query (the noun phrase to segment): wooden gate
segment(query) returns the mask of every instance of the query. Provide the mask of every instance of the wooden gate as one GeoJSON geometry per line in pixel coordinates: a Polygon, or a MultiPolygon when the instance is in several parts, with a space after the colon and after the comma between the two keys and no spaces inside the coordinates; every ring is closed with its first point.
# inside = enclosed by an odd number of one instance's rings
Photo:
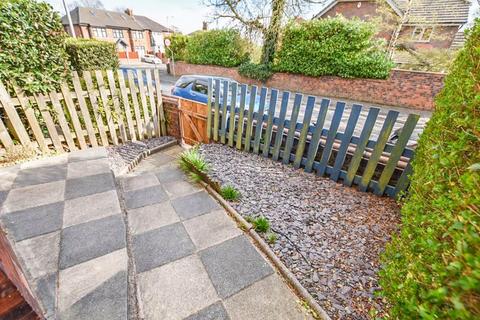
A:
{"type": "Polygon", "coordinates": [[[200,142],[205,143],[209,143],[209,140],[207,136],[207,118],[208,112],[207,105],[193,101],[184,99],[179,99],[180,123],[181,135],[184,142],[190,145],[196,144],[200,142]]]}

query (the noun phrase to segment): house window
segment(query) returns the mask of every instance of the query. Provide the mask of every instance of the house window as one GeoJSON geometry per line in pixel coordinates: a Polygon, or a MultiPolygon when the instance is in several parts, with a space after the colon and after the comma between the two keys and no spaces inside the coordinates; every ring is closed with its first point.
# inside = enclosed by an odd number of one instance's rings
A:
{"type": "Polygon", "coordinates": [[[144,35],[142,31],[132,31],[133,40],[134,39],[143,39],[144,37],[144,35]]]}
{"type": "Polygon", "coordinates": [[[107,33],[106,28],[92,28],[92,31],[95,38],[107,38],[107,33]]]}
{"type": "Polygon", "coordinates": [[[143,57],[144,56],[146,51],[145,52],[145,47],[143,46],[135,46],[135,51],[138,53],[139,57],[143,57]]]}
{"type": "Polygon", "coordinates": [[[118,38],[119,39],[124,37],[123,30],[115,29],[113,29],[113,36],[114,38],[118,38]]]}
{"type": "Polygon", "coordinates": [[[415,27],[412,33],[412,40],[418,42],[429,42],[431,38],[433,31],[433,27],[429,27],[415,26],[415,27]]]}

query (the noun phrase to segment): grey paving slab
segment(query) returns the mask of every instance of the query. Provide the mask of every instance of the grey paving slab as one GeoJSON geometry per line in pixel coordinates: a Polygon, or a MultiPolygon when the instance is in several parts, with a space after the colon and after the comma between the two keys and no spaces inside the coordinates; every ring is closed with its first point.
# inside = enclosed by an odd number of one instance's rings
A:
{"type": "Polygon", "coordinates": [[[59,164],[61,165],[56,165],[34,168],[20,170],[17,175],[13,183],[12,188],[18,188],[40,184],[56,181],[65,180],[67,172],[66,164],[59,164]]]}
{"type": "Polygon", "coordinates": [[[44,276],[36,280],[34,285],[35,291],[45,311],[45,315],[47,319],[51,318],[52,320],[54,317],[57,303],[56,302],[56,295],[57,273],[52,273],[44,276]]]}
{"type": "Polygon", "coordinates": [[[20,168],[19,166],[11,166],[13,167],[0,168],[0,191],[6,191],[10,190],[20,168]]]}
{"type": "Polygon", "coordinates": [[[172,204],[178,215],[183,219],[189,219],[200,215],[220,208],[217,202],[215,202],[205,191],[201,191],[196,193],[177,198],[172,200],[172,204]]]}
{"type": "Polygon", "coordinates": [[[180,320],[205,308],[218,300],[216,293],[202,264],[196,255],[192,255],[174,262],[138,275],[138,284],[140,289],[145,319],[154,320],[180,320]]]}
{"type": "Polygon", "coordinates": [[[242,234],[242,232],[224,210],[217,210],[210,213],[199,216],[183,222],[184,225],[190,237],[198,249],[200,250],[222,242],[240,235],[242,234]]]}
{"type": "Polygon", "coordinates": [[[176,146],[169,147],[169,148],[164,150],[163,153],[164,153],[170,156],[175,157],[177,156],[185,150],[180,146],[178,145],[174,145],[176,146]]]}
{"type": "Polygon", "coordinates": [[[127,209],[133,209],[157,203],[162,202],[168,199],[168,196],[160,185],[156,186],[140,189],[135,190],[128,192],[126,192],[124,196],[127,209]]]}
{"type": "Polygon", "coordinates": [[[65,191],[65,199],[71,199],[85,196],[93,194],[107,191],[115,189],[115,185],[112,173],[107,173],[103,174],[94,175],[72,179],[68,179],[66,182],[65,191]]]}
{"type": "Polygon", "coordinates": [[[83,197],[67,200],[65,202],[65,208],[63,217],[63,227],[65,228],[73,225],[87,222],[113,215],[121,212],[120,204],[116,190],[110,190],[112,191],[103,192],[83,197]]]}
{"type": "Polygon", "coordinates": [[[200,187],[196,186],[189,182],[185,181],[175,181],[171,182],[163,183],[162,185],[166,192],[168,196],[172,199],[190,194],[203,190],[200,187]]]}
{"type": "Polygon", "coordinates": [[[246,237],[243,235],[204,250],[199,253],[213,284],[221,298],[226,298],[238,292],[244,288],[265,277],[273,273],[273,269],[257,251],[246,237]]]}
{"type": "Polygon", "coordinates": [[[25,162],[21,164],[20,163],[20,168],[23,169],[39,168],[41,167],[57,165],[63,165],[67,163],[68,158],[68,154],[60,154],[62,155],[52,156],[47,156],[43,158],[25,162]]]}
{"type": "Polygon", "coordinates": [[[176,161],[176,158],[165,153],[161,152],[162,153],[158,153],[154,154],[146,159],[145,161],[148,165],[149,164],[153,165],[157,167],[160,166],[176,161]]]}
{"type": "Polygon", "coordinates": [[[127,290],[127,271],[120,271],[111,278],[104,282],[89,293],[76,302],[68,309],[60,313],[60,319],[65,320],[89,320],[93,319],[112,320],[116,320],[127,319],[127,299],[128,295],[127,290]]]}
{"type": "Polygon", "coordinates": [[[217,302],[188,317],[184,319],[187,320],[230,320],[230,318],[227,313],[221,302],[217,302]]]}
{"type": "Polygon", "coordinates": [[[125,225],[120,215],[113,215],[108,217],[81,224],[75,225],[64,229],[62,233],[62,237],[60,253],[60,260],[59,265],[61,270],[83,262],[106,254],[125,247],[125,225]]]}
{"type": "Polygon", "coordinates": [[[127,211],[129,228],[133,234],[138,234],[165,226],[171,224],[178,222],[180,219],[171,205],[169,201],[164,202],[160,203],[142,207],[135,209],[131,209],[127,211]]]}
{"type": "Polygon", "coordinates": [[[157,177],[160,182],[165,183],[176,181],[185,181],[187,180],[185,174],[179,169],[177,165],[165,165],[158,168],[158,172],[156,174],[157,177]]]}
{"type": "Polygon", "coordinates": [[[1,217],[2,222],[15,241],[20,241],[29,238],[52,232],[61,229],[64,205],[63,201],[50,204],[26,209],[19,211],[7,213],[1,217]]]}
{"type": "Polygon", "coordinates": [[[108,157],[108,153],[106,149],[102,147],[99,148],[93,148],[71,152],[68,157],[68,162],[72,162],[90,160],[108,157]]]}
{"type": "MultiPolygon", "coordinates": [[[[58,310],[61,314],[68,311],[73,306],[110,279],[114,277],[119,273],[123,271],[127,271],[128,258],[126,249],[121,249],[74,266],[64,270],[60,270],[59,276],[58,297],[58,310]]],[[[125,300],[122,301],[126,304],[125,300]]]]}
{"type": "Polygon", "coordinates": [[[97,159],[90,160],[77,162],[72,162],[68,164],[67,179],[76,178],[105,173],[110,173],[110,167],[107,158],[101,158],[97,159]]]}
{"type": "Polygon", "coordinates": [[[0,207],[2,206],[4,201],[6,200],[8,193],[8,191],[0,191],[0,207]]]}
{"type": "Polygon", "coordinates": [[[15,245],[15,249],[20,259],[24,262],[25,268],[30,275],[32,279],[35,279],[58,271],[58,263],[60,240],[60,231],[50,233],[18,242],[15,245]]]}
{"type": "Polygon", "coordinates": [[[275,273],[257,282],[224,301],[225,307],[232,320],[248,319],[251,320],[276,320],[281,319],[298,320],[313,319],[301,305],[299,300],[279,277],[275,273]]]}
{"type": "Polygon", "coordinates": [[[126,177],[121,180],[122,182],[123,190],[126,192],[130,191],[154,186],[159,185],[159,181],[158,180],[154,174],[146,173],[148,174],[142,174],[130,176],[126,177]]]}
{"type": "Polygon", "coordinates": [[[133,252],[137,270],[138,273],[144,272],[186,256],[194,252],[195,247],[181,223],[175,223],[177,224],[168,225],[161,228],[152,230],[139,235],[135,235],[133,239],[133,252]]]}
{"type": "Polygon", "coordinates": [[[56,202],[63,201],[64,199],[65,185],[65,181],[58,181],[20,188],[10,190],[6,199],[3,204],[1,211],[3,213],[11,212],[39,206],[56,202]]]}

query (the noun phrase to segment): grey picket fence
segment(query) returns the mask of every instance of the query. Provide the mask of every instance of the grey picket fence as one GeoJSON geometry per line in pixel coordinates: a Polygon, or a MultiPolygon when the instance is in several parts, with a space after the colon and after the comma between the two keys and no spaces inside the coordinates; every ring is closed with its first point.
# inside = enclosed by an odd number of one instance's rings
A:
{"type": "Polygon", "coordinates": [[[356,185],[362,191],[371,191],[378,195],[396,197],[408,187],[414,150],[406,146],[419,119],[418,115],[410,114],[398,134],[398,139],[393,143],[389,140],[399,113],[391,109],[384,120],[378,120],[379,108],[369,108],[367,116],[362,128],[357,128],[359,115],[364,107],[358,104],[353,105],[346,124],[340,126],[346,103],[337,102],[329,126],[325,128],[326,118],[330,103],[330,99],[321,99],[317,117],[312,122],[313,112],[316,105],[316,98],[308,95],[306,105],[302,105],[303,95],[296,93],[292,104],[289,92],[282,92],[279,112],[276,112],[279,90],[253,86],[232,82],[209,79],[208,94],[207,136],[214,141],[248,152],[252,152],[300,168],[307,172],[314,172],[320,176],[325,176],[335,181],[339,181],[348,186],[356,185]],[[383,121],[377,137],[373,140],[372,131],[378,121],[383,121]],[[300,110],[303,114],[303,121],[298,121],[300,110]],[[266,101],[269,91],[270,99],[266,101]],[[338,129],[344,127],[343,133],[338,129]],[[287,110],[291,111],[287,118],[287,110]]]}

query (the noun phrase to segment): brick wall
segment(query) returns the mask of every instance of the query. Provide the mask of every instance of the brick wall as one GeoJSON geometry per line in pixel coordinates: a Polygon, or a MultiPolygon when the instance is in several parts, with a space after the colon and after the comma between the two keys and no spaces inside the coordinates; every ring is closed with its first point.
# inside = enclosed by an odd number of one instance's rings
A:
{"type": "MultiPolygon", "coordinates": [[[[266,82],[265,86],[293,92],[299,92],[324,97],[352,100],[374,105],[399,106],[419,110],[434,110],[434,97],[442,87],[445,74],[438,73],[397,70],[392,70],[390,77],[386,80],[368,79],[349,79],[332,76],[312,77],[294,74],[276,73],[266,82]]],[[[239,82],[259,85],[263,85],[253,80],[240,76],[236,68],[226,68],[217,66],[197,65],[188,64],[183,62],[176,62],[175,67],[176,75],[191,74],[200,74],[229,77],[239,82]]]]}

